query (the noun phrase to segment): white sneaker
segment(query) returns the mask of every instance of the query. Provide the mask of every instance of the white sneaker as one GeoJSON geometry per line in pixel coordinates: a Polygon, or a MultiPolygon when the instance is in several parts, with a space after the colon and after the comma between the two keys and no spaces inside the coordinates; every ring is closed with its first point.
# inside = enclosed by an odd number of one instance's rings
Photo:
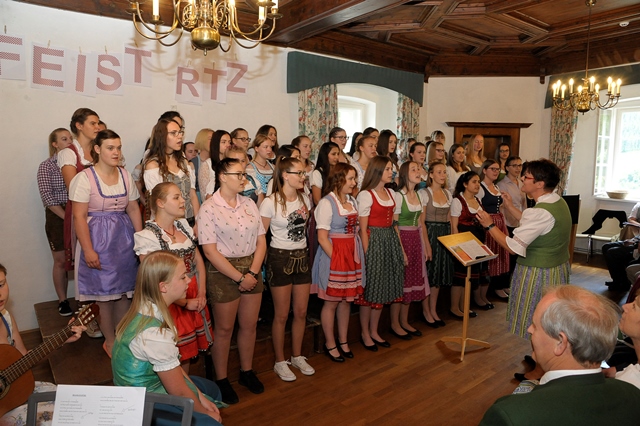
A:
{"type": "Polygon", "coordinates": [[[309,376],[314,374],[316,370],[312,367],[306,362],[307,358],[303,356],[293,357],[292,355],[290,364],[294,367],[298,368],[304,375],[308,375],[309,376]]]}
{"type": "Polygon", "coordinates": [[[103,333],[102,333],[96,320],[95,319],[88,324],[87,325],[87,329],[85,333],[90,337],[93,338],[101,338],[103,337],[103,333]]]}
{"type": "Polygon", "coordinates": [[[288,382],[295,381],[296,377],[294,373],[290,370],[289,366],[291,363],[287,361],[282,361],[280,362],[276,362],[274,366],[274,372],[284,381],[288,382]]]}

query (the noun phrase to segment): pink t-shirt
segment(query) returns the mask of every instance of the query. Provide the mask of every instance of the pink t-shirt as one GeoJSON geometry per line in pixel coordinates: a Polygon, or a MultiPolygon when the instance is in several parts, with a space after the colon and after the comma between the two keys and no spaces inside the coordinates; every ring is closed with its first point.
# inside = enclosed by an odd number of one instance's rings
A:
{"type": "Polygon", "coordinates": [[[225,257],[230,258],[249,256],[256,251],[257,237],[266,233],[256,204],[248,197],[237,195],[236,207],[232,208],[221,196],[218,190],[207,200],[202,204],[197,217],[199,243],[203,245],[215,243],[219,252],[225,257]]]}

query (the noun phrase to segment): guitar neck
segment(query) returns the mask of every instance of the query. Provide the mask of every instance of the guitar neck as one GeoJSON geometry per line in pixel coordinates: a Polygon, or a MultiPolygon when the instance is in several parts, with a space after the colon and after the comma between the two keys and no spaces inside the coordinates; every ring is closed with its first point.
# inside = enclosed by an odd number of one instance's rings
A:
{"type": "Polygon", "coordinates": [[[68,338],[74,334],[70,327],[80,325],[80,321],[76,320],[60,331],[48,338],[44,342],[34,349],[30,351],[24,356],[22,358],[11,365],[2,372],[7,379],[7,383],[11,383],[23,375],[27,371],[40,361],[48,356],[52,352],[62,346],[68,338]]]}

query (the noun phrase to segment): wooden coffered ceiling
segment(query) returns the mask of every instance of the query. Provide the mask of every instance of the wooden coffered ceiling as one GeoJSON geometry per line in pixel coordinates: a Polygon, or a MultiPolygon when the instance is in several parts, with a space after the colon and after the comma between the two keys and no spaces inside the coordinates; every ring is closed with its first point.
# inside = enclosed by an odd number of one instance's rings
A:
{"type": "MultiPolygon", "coordinates": [[[[493,0],[487,1],[419,0],[280,0],[280,10],[284,17],[278,21],[274,35],[268,40],[270,44],[340,57],[397,69],[424,74],[426,80],[431,76],[541,76],[581,70],[585,68],[588,13],[589,9],[584,0],[493,0]]],[[[589,65],[590,69],[640,62],[640,0],[599,0],[592,10],[591,43],[589,65]]],[[[131,19],[125,11],[130,3],[126,0],[15,0],[34,4],[117,18],[131,19]]],[[[161,16],[171,16],[171,0],[161,0],[161,16]]],[[[235,0],[247,12],[251,9],[240,0],[235,0]]],[[[150,9],[151,0],[143,6],[150,9]]]]}

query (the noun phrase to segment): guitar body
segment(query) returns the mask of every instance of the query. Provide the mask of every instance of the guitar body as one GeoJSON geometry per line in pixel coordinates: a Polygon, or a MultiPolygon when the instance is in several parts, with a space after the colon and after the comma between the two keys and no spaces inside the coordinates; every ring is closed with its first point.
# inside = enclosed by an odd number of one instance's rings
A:
{"type": "Polygon", "coordinates": [[[22,358],[22,354],[14,347],[8,344],[1,344],[0,349],[0,417],[15,408],[27,402],[34,389],[35,381],[32,371],[28,370],[17,379],[7,385],[5,381],[5,369],[22,358]]]}

